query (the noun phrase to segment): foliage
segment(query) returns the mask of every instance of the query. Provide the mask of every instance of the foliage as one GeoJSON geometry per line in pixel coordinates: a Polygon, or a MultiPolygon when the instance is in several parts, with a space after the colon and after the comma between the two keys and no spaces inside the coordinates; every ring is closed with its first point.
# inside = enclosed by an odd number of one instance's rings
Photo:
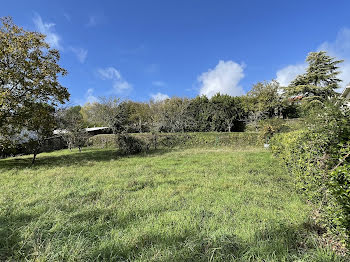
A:
{"type": "Polygon", "coordinates": [[[334,197],[336,202],[340,208],[336,210],[332,210],[333,212],[335,211],[334,219],[345,231],[347,236],[350,236],[350,144],[342,145],[339,155],[340,157],[339,162],[336,167],[333,168],[330,174],[330,180],[328,185],[331,193],[334,197]]]}
{"type": "Polygon", "coordinates": [[[281,115],[282,105],[282,98],[279,93],[280,89],[279,82],[273,80],[269,82],[259,82],[253,86],[251,90],[247,93],[248,99],[248,107],[249,111],[255,113],[259,112],[263,115],[270,118],[272,117],[281,115]]]}
{"type": "Polygon", "coordinates": [[[271,150],[282,159],[288,169],[296,178],[297,186],[321,212],[323,223],[336,234],[346,233],[349,237],[349,223],[350,219],[348,211],[344,199],[346,199],[346,193],[341,198],[339,195],[347,184],[347,178],[342,175],[346,167],[339,166],[338,160],[342,156],[340,144],[348,143],[350,136],[350,110],[347,108],[342,108],[339,101],[330,100],[325,102],[319,107],[314,107],[310,112],[310,116],[306,119],[307,129],[300,130],[274,136],[271,141],[271,150]]]}
{"type": "Polygon", "coordinates": [[[74,147],[78,147],[79,151],[81,151],[81,149],[85,144],[88,138],[88,133],[86,132],[84,127],[85,125],[83,117],[81,113],[81,106],[75,106],[69,108],[61,109],[57,112],[58,122],[58,126],[61,132],[59,135],[65,140],[70,150],[74,147]]]}
{"type": "MultiPolygon", "coordinates": [[[[177,148],[200,147],[219,147],[223,146],[240,147],[262,146],[263,142],[259,136],[259,133],[253,132],[222,133],[220,132],[197,132],[195,133],[161,133],[157,134],[157,138],[156,145],[154,145],[154,136],[152,133],[130,134],[129,135],[134,137],[143,141],[147,148],[163,149],[177,147],[177,148]]],[[[101,134],[89,138],[89,143],[91,146],[103,148],[112,148],[117,147],[115,136],[111,134],[101,134]]]]}
{"type": "Polygon", "coordinates": [[[262,120],[259,122],[259,126],[261,138],[266,142],[264,143],[269,143],[270,140],[275,134],[283,132],[287,132],[289,129],[289,128],[286,124],[285,120],[284,120],[280,118],[274,118],[272,119],[262,120]]]}
{"type": "Polygon", "coordinates": [[[340,88],[339,83],[342,81],[337,77],[340,73],[338,64],[343,62],[343,60],[337,60],[334,58],[327,55],[323,50],[319,52],[312,52],[308,54],[306,61],[308,64],[306,71],[306,73],[298,76],[291,83],[285,90],[289,96],[300,96],[307,99],[309,101],[317,100],[324,101],[326,98],[333,97],[336,95],[335,89],[340,88]]]}
{"type": "Polygon", "coordinates": [[[129,155],[141,153],[147,149],[145,144],[142,140],[135,137],[131,136],[127,134],[119,134],[115,137],[117,138],[117,143],[119,151],[122,155],[129,155]]]}
{"type": "Polygon", "coordinates": [[[225,131],[230,132],[234,130],[240,130],[240,122],[243,122],[245,118],[245,113],[242,106],[241,99],[238,97],[233,97],[226,95],[217,94],[210,99],[210,107],[211,115],[210,113],[211,125],[211,131],[225,131]]]}
{"type": "Polygon", "coordinates": [[[52,113],[56,104],[63,103],[69,98],[69,94],[66,88],[61,85],[58,80],[60,76],[64,76],[67,72],[57,64],[60,58],[59,51],[51,48],[45,41],[45,36],[39,33],[27,31],[15,25],[10,17],[5,17],[0,19],[2,24],[0,28],[0,140],[1,148],[9,147],[9,143],[14,147],[19,143],[24,135],[29,139],[26,142],[27,146],[32,148],[35,157],[38,147],[44,140],[50,136],[54,127],[52,113]]]}

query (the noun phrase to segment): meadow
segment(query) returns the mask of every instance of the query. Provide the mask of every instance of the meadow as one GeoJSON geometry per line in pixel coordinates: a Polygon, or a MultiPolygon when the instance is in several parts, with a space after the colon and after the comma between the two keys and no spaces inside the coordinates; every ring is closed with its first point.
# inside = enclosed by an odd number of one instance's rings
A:
{"type": "Polygon", "coordinates": [[[30,156],[11,158],[0,160],[0,261],[18,261],[22,260],[37,261],[132,261],[346,261],[343,257],[337,255],[323,243],[320,234],[323,229],[313,223],[310,206],[295,190],[293,180],[267,149],[253,147],[241,148],[225,147],[156,150],[135,156],[120,156],[112,149],[84,148],[82,152],[65,150],[40,154],[35,165],[30,167],[30,156]]]}

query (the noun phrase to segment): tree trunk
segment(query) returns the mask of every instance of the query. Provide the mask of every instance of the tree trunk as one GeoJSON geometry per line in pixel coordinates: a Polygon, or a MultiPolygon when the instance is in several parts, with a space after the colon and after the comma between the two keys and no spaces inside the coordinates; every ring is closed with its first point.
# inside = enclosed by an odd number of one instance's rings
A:
{"type": "Polygon", "coordinates": [[[157,138],[156,134],[153,135],[154,149],[157,149],[157,138]]]}
{"type": "Polygon", "coordinates": [[[36,158],[37,154],[37,150],[35,150],[33,154],[33,158],[31,164],[31,166],[34,165],[36,158]]]}

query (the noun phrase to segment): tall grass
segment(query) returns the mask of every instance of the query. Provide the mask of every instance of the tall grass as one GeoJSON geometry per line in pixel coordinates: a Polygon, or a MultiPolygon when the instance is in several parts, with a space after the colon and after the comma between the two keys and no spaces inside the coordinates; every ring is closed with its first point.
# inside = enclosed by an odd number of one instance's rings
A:
{"type": "Polygon", "coordinates": [[[223,148],[217,149],[194,148],[169,151],[165,150],[131,157],[120,157],[112,150],[87,149],[81,153],[66,150],[39,155],[36,166],[29,168],[30,156],[0,160],[0,260],[79,261],[111,260],[116,261],[341,261],[346,259],[336,255],[333,251],[319,243],[319,230],[310,219],[310,209],[294,190],[292,180],[270,154],[262,149],[241,149],[223,148]]]}

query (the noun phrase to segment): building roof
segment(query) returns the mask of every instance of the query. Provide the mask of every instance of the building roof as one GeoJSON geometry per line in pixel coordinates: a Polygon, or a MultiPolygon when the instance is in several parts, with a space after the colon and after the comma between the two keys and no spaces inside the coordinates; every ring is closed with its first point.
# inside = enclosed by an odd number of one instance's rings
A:
{"type": "Polygon", "coordinates": [[[92,128],[85,128],[85,131],[88,132],[96,131],[101,130],[105,130],[110,128],[108,127],[94,127],[92,128]]]}
{"type": "Polygon", "coordinates": [[[60,135],[68,133],[68,131],[64,129],[57,129],[53,131],[53,134],[56,135],[60,135]]]}
{"type": "MultiPolygon", "coordinates": [[[[106,130],[110,128],[108,127],[93,127],[91,128],[85,128],[84,130],[87,132],[92,132],[102,130],[106,130]]],[[[68,133],[68,131],[64,129],[57,129],[53,131],[53,134],[56,135],[60,135],[68,133]]]]}
{"type": "Polygon", "coordinates": [[[350,84],[346,86],[342,93],[342,97],[346,98],[349,97],[350,91],[350,84]]]}

